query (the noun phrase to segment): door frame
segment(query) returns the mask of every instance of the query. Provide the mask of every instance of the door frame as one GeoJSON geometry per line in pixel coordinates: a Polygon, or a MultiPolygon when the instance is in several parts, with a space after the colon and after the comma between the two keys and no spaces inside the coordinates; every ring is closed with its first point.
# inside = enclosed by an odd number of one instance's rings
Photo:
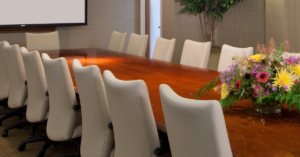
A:
{"type": "Polygon", "coordinates": [[[146,57],[150,58],[150,0],[145,0],[145,34],[148,34],[149,35],[148,42],[148,46],[146,52],[146,57]]]}

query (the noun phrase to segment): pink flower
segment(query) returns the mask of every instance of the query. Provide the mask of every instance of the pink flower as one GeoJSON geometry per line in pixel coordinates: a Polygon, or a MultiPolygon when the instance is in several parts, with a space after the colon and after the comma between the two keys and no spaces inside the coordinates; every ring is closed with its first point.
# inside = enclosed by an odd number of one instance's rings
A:
{"type": "Polygon", "coordinates": [[[270,93],[267,89],[265,92],[265,94],[270,95],[270,93]]]}
{"type": "Polygon", "coordinates": [[[263,87],[260,85],[256,85],[256,87],[254,89],[254,95],[256,96],[262,94],[264,91],[263,87]]]}
{"type": "Polygon", "coordinates": [[[240,80],[237,80],[235,84],[236,89],[239,90],[241,86],[240,80]]]}
{"type": "Polygon", "coordinates": [[[259,72],[256,76],[258,82],[262,83],[266,83],[268,80],[270,76],[270,74],[265,71],[261,71],[263,72],[259,72]]]}

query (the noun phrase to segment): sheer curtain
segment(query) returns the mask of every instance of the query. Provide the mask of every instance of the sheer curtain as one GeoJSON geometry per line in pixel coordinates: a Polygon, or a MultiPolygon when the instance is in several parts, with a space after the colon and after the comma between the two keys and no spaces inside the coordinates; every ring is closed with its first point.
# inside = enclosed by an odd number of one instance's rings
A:
{"type": "Polygon", "coordinates": [[[273,37],[275,41],[277,46],[278,46],[283,42],[287,40],[290,42],[291,51],[294,51],[298,53],[300,52],[300,0],[266,0],[266,44],[273,37]]]}

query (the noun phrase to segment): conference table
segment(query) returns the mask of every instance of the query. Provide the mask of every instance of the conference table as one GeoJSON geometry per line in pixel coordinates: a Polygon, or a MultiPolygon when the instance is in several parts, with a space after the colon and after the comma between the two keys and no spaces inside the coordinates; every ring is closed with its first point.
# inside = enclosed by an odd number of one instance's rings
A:
{"type": "MultiPolygon", "coordinates": [[[[72,69],[72,59],[79,59],[83,66],[97,65],[100,68],[102,75],[105,70],[110,70],[118,79],[125,80],[135,80],[139,79],[144,80],[148,88],[154,116],[157,124],[157,128],[161,131],[167,133],[160,99],[159,88],[159,84],[167,84],[177,93],[184,98],[196,99],[195,94],[200,88],[210,80],[218,76],[220,73],[215,71],[177,64],[123,53],[110,51],[104,49],[90,48],[85,49],[77,49],[55,50],[40,51],[40,53],[45,53],[49,54],[51,58],[65,57],[68,63],[75,88],[77,88],[76,83],[72,69]]],[[[281,114],[273,115],[262,115],[255,112],[250,101],[242,101],[242,102],[223,110],[232,152],[235,157],[289,157],[300,156],[300,113],[294,110],[289,111],[288,107],[283,107],[281,114]]],[[[212,90],[209,94],[200,97],[201,100],[220,100],[220,93],[216,93],[212,90]]]]}

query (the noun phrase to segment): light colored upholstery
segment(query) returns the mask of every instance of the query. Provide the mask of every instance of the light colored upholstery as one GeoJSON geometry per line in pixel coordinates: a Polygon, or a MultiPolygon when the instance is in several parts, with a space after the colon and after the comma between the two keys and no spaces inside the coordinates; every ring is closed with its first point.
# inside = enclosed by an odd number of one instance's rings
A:
{"type": "Polygon", "coordinates": [[[82,130],[81,153],[81,157],[109,157],[112,151],[113,145],[113,132],[108,126],[111,122],[108,104],[104,85],[103,81],[102,76],[98,67],[94,65],[83,68],[79,60],[75,59],[73,62],[73,69],[77,85],[81,103],[82,119],[82,130]]]}
{"type": "Polygon", "coordinates": [[[140,35],[133,33],[132,33],[129,39],[129,41],[127,51],[128,54],[131,54],[140,56],[145,57],[145,55],[148,43],[149,36],[147,35],[140,35]]]}
{"type": "Polygon", "coordinates": [[[108,50],[120,52],[124,52],[125,48],[126,41],[127,37],[127,33],[121,33],[114,31],[113,31],[109,45],[108,50]]]}
{"type": "Polygon", "coordinates": [[[123,81],[116,79],[114,75],[109,71],[106,70],[103,75],[105,87],[111,115],[114,130],[115,144],[115,150],[114,157],[155,157],[154,150],[160,147],[158,135],[150,101],[147,87],[144,81],[140,80],[130,81],[123,81]]]}
{"type": "Polygon", "coordinates": [[[228,136],[223,113],[222,108],[219,102],[214,100],[212,101],[207,101],[195,100],[183,98],[179,96],[167,85],[160,85],[159,89],[160,93],[161,99],[168,136],[171,150],[172,153],[172,157],[232,157],[232,154],[228,136]]]}
{"type": "Polygon", "coordinates": [[[46,97],[47,87],[46,80],[45,76],[44,69],[39,52],[36,51],[30,52],[24,47],[21,47],[21,52],[24,64],[27,79],[28,97],[26,115],[26,119],[30,122],[34,123],[41,122],[47,120],[47,116],[49,109],[49,100],[47,95],[46,97]]]}
{"type": "Polygon", "coordinates": [[[253,55],[253,47],[244,48],[240,48],[234,47],[224,44],[222,47],[220,58],[219,60],[218,71],[222,72],[226,70],[231,64],[232,66],[232,58],[235,56],[249,56],[253,55]]]}
{"type": "Polygon", "coordinates": [[[284,55],[287,57],[292,57],[292,56],[296,57],[300,57],[300,53],[292,53],[284,52],[284,55]]]}
{"type": "Polygon", "coordinates": [[[26,46],[29,51],[40,50],[56,50],[60,49],[59,35],[57,30],[53,32],[45,33],[26,33],[26,46]]]}
{"type": "Polygon", "coordinates": [[[26,78],[25,70],[22,57],[20,52],[20,48],[19,45],[14,45],[6,47],[5,48],[5,53],[8,69],[9,79],[10,83],[9,90],[8,107],[11,108],[19,108],[24,107],[27,97],[27,85],[25,84],[26,78]]]}
{"type": "Polygon", "coordinates": [[[47,135],[51,140],[56,141],[66,141],[71,139],[76,138],[81,136],[81,130],[82,128],[80,120],[79,113],[73,109],[73,106],[77,104],[73,83],[71,77],[67,63],[65,58],[51,59],[47,54],[43,53],[42,55],[42,59],[44,67],[49,96],[49,113],[47,127],[47,135]]]}
{"type": "Polygon", "coordinates": [[[201,68],[207,69],[208,62],[210,54],[211,44],[211,42],[209,42],[203,43],[190,40],[186,40],[184,44],[180,64],[196,67],[201,68]]]}
{"type": "Polygon", "coordinates": [[[158,36],[156,43],[153,53],[152,58],[155,59],[164,61],[171,62],[172,59],[175,46],[176,39],[172,39],[170,40],[159,37],[158,36]]]}
{"type": "Polygon", "coordinates": [[[6,60],[5,55],[4,47],[8,47],[11,45],[7,42],[5,41],[1,41],[3,42],[0,42],[0,100],[8,98],[9,86],[9,82],[8,69],[6,60]]]}

